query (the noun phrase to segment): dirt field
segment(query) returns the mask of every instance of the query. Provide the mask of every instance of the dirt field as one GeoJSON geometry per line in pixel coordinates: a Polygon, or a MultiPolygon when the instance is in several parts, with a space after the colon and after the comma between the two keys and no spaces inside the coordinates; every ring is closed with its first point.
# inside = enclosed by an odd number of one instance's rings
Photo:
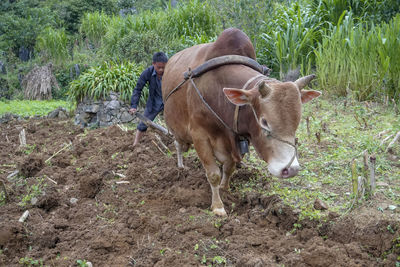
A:
{"type": "MultiPolygon", "coordinates": [[[[397,258],[400,253],[399,221],[385,215],[387,211],[379,211],[373,201],[344,216],[328,211],[327,222],[299,221],[297,211],[285,206],[277,196],[267,196],[252,192],[239,192],[233,185],[230,192],[221,193],[229,216],[225,218],[214,217],[209,210],[211,195],[209,186],[200,163],[195,153],[189,153],[184,160],[188,170],[178,170],[172,141],[163,137],[163,141],[173,153],[167,152],[153,131],[149,131],[140,146],[133,148],[134,131],[124,131],[117,126],[92,130],[83,130],[68,121],[52,120],[31,120],[21,122],[15,121],[0,125],[0,173],[6,189],[8,200],[3,192],[3,202],[0,208],[0,266],[38,265],[57,266],[78,266],[77,261],[89,261],[95,266],[340,266],[397,266],[397,258]],[[26,130],[27,147],[19,148],[19,133],[22,128],[26,130]],[[17,221],[26,209],[30,214],[23,223],[17,221]],[[49,160],[51,156],[64,148],[61,152],[49,160]],[[17,175],[10,175],[16,170],[20,170],[17,175]]],[[[243,168],[234,173],[233,183],[245,183],[252,177],[257,177],[257,170],[243,168]]],[[[268,181],[259,185],[268,190],[268,181]]]]}

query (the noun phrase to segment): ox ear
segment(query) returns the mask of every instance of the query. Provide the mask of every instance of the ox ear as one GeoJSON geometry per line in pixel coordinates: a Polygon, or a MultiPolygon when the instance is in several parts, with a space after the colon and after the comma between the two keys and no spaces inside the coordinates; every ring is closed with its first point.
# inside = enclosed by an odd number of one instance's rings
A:
{"type": "Polygon", "coordinates": [[[302,90],[300,91],[301,95],[301,100],[302,104],[304,104],[310,101],[315,98],[319,97],[321,94],[321,92],[313,90],[302,90]]]}
{"type": "Polygon", "coordinates": [[[266,98],[271,92],[272,91],[271,87],[267,85],[263,80],[259,85],[258,88],[258,90],[262,98],[266,98]]]}
{"type": "Polygon", "coordinates": [[[228,88],[223,88],[224,93],[228,100],[234,104],[240,106],[250,103],[249,96],[248,92],[244,90],[240,89],[228,88]]]}

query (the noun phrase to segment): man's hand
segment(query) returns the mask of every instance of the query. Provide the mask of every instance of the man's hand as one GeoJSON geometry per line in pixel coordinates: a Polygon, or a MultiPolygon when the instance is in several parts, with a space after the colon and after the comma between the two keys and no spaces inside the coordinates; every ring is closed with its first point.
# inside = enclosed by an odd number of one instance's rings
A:
{"type": "Polygon", "coordinates": [[[135,114],[137,110],[136,108],[132,108],[128,111],[132,114],[135,114]]]}

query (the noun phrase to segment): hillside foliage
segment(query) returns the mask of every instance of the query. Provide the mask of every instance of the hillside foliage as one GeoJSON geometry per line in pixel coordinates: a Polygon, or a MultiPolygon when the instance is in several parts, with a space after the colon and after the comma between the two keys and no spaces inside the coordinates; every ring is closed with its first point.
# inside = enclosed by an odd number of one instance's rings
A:
{"type": "MultiPolygon", "coordinates": [[[[0,2],[0,60],[5,69],[0,74],[0,98],[23,98],[21,80],[35,65],[53,64],[54,72],[61,88],[55,97],[65,98],[67,94],[75,96],[81,93],[71,92],[77,88],[78,78],[85,70],[103,74],[93,70],[106,67],[103,62],[130,62],[143,68],[151,64],[151,57],[154,52],[163,51],[170,57],[184,48],[201,43],[214,41],[222,30],[229,27],[241,28],[250,38],[256,49],[258,61],[273,69],[272,76],[283,80],[291,70],[297,70],[302,75],[316,72],[320,89],[333,95],[346,96],[350,94],[359,100],[400,99],[399,56],[398,50],[400,37],[400,4],[398,0],[349,1],[339,0],[310,0],[292,1],[270,0],[266,1],[246,0],[203,0],[159,1],[109,0],[68,0],[64,1],[46,0],[8,0],[0,2]],[[78,65],[79,72],[75,71],[78,65]]],[[[119,63],[108,63],[109,66],[119,63]]]]}

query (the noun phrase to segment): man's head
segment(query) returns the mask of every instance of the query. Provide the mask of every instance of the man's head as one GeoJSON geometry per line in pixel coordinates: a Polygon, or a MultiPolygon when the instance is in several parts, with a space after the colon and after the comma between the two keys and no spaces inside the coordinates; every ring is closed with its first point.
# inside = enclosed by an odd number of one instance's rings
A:
{"type": "Polygon", "coordinates": [[[158,76],[162,76],[164,72],[165,66],[168,60],[167,56],[162,52],[156,52],[153,56],[153,61],[152,65],[153,65],[158,76]]]}

